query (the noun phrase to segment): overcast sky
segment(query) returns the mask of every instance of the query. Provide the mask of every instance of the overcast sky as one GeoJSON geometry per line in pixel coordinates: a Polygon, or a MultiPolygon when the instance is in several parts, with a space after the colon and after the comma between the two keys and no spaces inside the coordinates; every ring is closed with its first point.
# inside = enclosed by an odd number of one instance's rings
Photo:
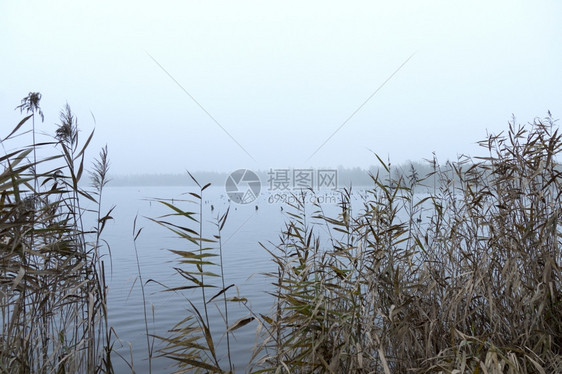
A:
{"type": "Polygon", "coordinates": [[[240,168],[261,169],[299,167],[366,167],[377,163],[372,151],[396,163],[430,157],[434,150],[440,160],[455,159],[458,154],[480,152],[474,144],[488,133],[505,130],[512,114],[523,124],[551,112],[556,119],[562,116],[562,4],[558,1],[232,1],[1,1],[0,2],[0,114],[2,137],[22,117],[14,108],[29,91],[41,91],[45,123],[40,125],[43,131],[54,132],[60,110],[68,102],[77,116],[84,134],[96,126],[96,135],[91,152],[108,143],[113,173],[176,172],[206,170],[230,171],[240,168]]]}

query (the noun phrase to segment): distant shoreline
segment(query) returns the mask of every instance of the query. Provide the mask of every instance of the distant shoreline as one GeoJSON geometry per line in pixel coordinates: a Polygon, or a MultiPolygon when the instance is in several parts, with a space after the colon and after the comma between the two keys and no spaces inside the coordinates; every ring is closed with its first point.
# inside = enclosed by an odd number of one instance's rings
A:
{"type": "MultiPolygon", "coordinates": [[[[337,188],[353,186],[358,186],[366,187],[373,186],[371,175],[390,173],[382,167],[372,166],[368,169],[356,168],[345,168],[340,166],[336,168],[325,167],[321,168],[308,168],[304,169],[294,168],[281,168],[255,171],[264,187],[271,184],[277,172],[285,173],[288,183],[293,184],[293,178],[297,178],[295,173],[299,171],[308,171],[312,173],[313,184],[317,185],[319,181],[317,171],[331,171],[337,173],[337,188]]],[[[110,175],[110,181],[108,185],[112,187],[125,186],[197,186],[188,173],[163,173],[125,174],[110,175]]],[[[408,180],[413,168],[418,176],[422,178],[433,172],[432,165],[426,162],[413,162],[394,166],[389,170],[393,180],[399,179],[408,180]]],[[[228,177],[232,173],[226,172],[199,171],[191,173],[202,186],[209,183],[214,186],[224,186],[228,177]]]]}

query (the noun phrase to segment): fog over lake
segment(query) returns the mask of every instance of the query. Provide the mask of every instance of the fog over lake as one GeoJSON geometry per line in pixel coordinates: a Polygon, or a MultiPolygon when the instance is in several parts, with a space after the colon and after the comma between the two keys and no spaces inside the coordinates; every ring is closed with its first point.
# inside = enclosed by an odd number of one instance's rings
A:
{"type": "MultiPolygon", "coordinates": [[[[229,327],[238,319],[271,312],[273,280],[264,275],[277,269],[266,249],[274,249],[289,218],[307,220],[320,205],[325,215],[339,218],[316,226],[308,238],[322,243],[350,229],[360,236],[353,250],[362,251],[364,236],[393,233],[392,240],[402,240],[405,234],[397,224],[377,232],[368,216],[357,228],[350,225],[352,213],[361,211],[366,186],[373,187],[373,175],[382,174],[378,186],[393,202],[388,207],[373,199],[370,208],[384,224],[393,222],[395,201],[407,201],[413,213],[403,227],[427,228],[422,204],[412,209],[426,191],[438,192],[442,185],[455,210],[459,180],[470,174],[454,174],[450,166],[462,158],[465,173],[472,163],[463,155],[480,156],[485,152],[478,142],[521,125],[546,117],[550,127],[562,116],[562,3],[557,1],[358,1],[180,1],[156,2],[124,0],[91,2],[30,0],[0,2],[0,117],[6,211],[31,215],[30,220],[10,221],[0,243],[14,249],[35,245],[35,232],[48,233],[52,226],[40,227],[36,215],[48,221],[66,208],[76,227],[65,228],[88,257],[92,255],[96,280],[102,268],[107,278],[109,327],[115,332],[112,361],[116,372],[148,372],[147,356],[156,356],[163,343],[153,337],[154,353],[148,353],[147,335],[167,336],[174,325],[189,315],[189,303],[200,306],[199,295],[162,291],[183,285],[174,250],[200,251],[201,238],[180,240],[157,219],[177,223],[164,202],[194,213],[203,226],[202,237],[218,239],[219,218],[228,211],[228,218],[220,234],[224,275],[229,297],[245,297],[248,303],[231,304],[229,327]],[[112,179],[103,192],[102,216],[84,216],[88,231],[112,207],[99,245],[92,250],[76,228],[88,195],[77,189],[86,185],[92,165],[97,165],[97,174],[112,179]],[[305,215],[292,215],[291,205],[301,191],[316,191],[316,207],[308,200],[305,215]],[[67,105],[67,134],[56,133],[64,119],[58,116],[67,105]],[[350,206],[340,207],[340,192],[349,191],[350,206]],[[36,208],[37,196],[43,197],[44,215],[36,208]],[[199,185],[213,184],[199,198],[199,185]],[[418,174],[408,178],[409,165],[414,165],[418,174]],[[98,249],[103,253],[103,264],[95,262],[98,249]],[[25,167],[14,171],[11,166],[24,160],[25,167]],[[98,150],[107,145],[109,162],[98,150]],[[399,195],[412,187],[409,201],[399,195]],[[51,194],[60,198],[51,211],[51,194]],[[19,123],[26,124],[7,136],[19,123]]],[[[238,372],[244,372],[256,340],[257,321],[248,319],[235,333],[230,350],[238,372]]],[[[226,363],[223,310],[212,302],[208,303],[220,365],[226,363]]],[[[26,271],[8,251],[15,265],[5,268],[3,284],[15,296],[26,271]]],[[[503,172],[483,166],[474,191],[503,172]]],[[[153,372],[171,372],[172,359],[154,358],[153,372]]],[[[63,331],[58,339],[36,332],[36,336],[66,351],[63,331]]],[[[325,263],[347,286],[346,271],[325,263]]],[[[355,303],[358,318],[375,302],[355,303]]],[[[394,303],[387,313],[390,322],[400,314],[394,303]]],[[[441,226],[424,237],[426,246],[433,234],[441,240],[441,226]]],[[[359,345],[372,337],[357,339],[357,359],[363,369],[359,345]]],[[[509,185],[498,193],[498,200],[516,190],[509,185]]],[[[313,248],[300,242],[292,256],[313,248]]],[[[88,310],[90,293],[84,291],[81,307],[88,310]]],[[[547,218],[558,235],[558,215],[547,218]]],[[[407,238],[425,253],[420,237],[407,238]]],[[[386,365],[380,342],[374,353],[386,365]]],[[[467,176],[465,196],[475,196],[467,176]]],[[[97,304],[96,314],[104,317],[105,305],[97,304]]],[[[39,265],[45,248],[32,255],[39,265]]],[[[372,267],[378,278],[391,272],[372,267]]],[[[428,336],[440,338],[444,335],[436,328],[428,336]]],[[[171,226],[190,233],[197,227],[171,226]]],[[[5,304],[10,311],[18,311],[19,304],[5,304]]],[[[527,174],[532,179],[539,175],[539,167],[527,174]]],[[[516,317],[516,306],[511,321],[536,320],[516,317]]],[[[443,215],[456,222],[453,210],[443,215]]],[[[224,287],[217,282],[210,295],[224,287]]],[[[413,346],[404,344],[405,358],[413,346]]],[[[491,282],[475,277],[483,287],[491,282]]],[[[296,310],[287,298],[286,310],[296,310]]],[[[362,282],[350,295],[361,293],[362,282]]],[[[490,211],[503,205],[492,201],[490,211]]],[[[481,238],[478,228],[470,238],[481,238]]],[[[504,221],[508,229],[520,226],[504,221]]],[[[549,148],[546,166],[552,161],[549,148]]],[[[543,331],[534,325],[528,331],[543,331]]],[[[393,364],[400,366],[400,354],[393,364]]]]}
{"type": "Polygon", "coordinates": [[[222,1],[209,3],[187,2],[100,1],[86,5],[71,1],[1,2],[0,11],[2,58],[0,73],[0,119],[6,128],[19,122],[19,112],[13,110],[30,91],[43,93],[41,105],[47,121],[39,126],[40,131],[53,134],[60,110],[68,102],[78,119],[83,136],[96,127],[92,150],[108,144],[113,174],[180,173],[203,170],[229,172],[242,168],[265,170],[272,168],[368,167],[377,163],[373,152],[396,163],[427,158],[435,151],[440,160],[455,160],[458,154],[474,153],[477,141],[505,129],[513,114],[523,124],[546,115],[549,109],[557,119],[562,111],[559,88],[562,84],[562,33],[558,32],[562,14],[562,4],[554,1],[521,2],[501,1],[295,2],[222,1]]]}
{"type": "MultiPolygon", "coordinates": [[[[175,272],[174,267],[180,266],[177,257],[168,250],[196,250],[193,245],[184,240],[179,240],[171,233],[146,218],[156,218],[170,212],[155,199],[173,199],[177,206],[190,211],[198,211],[197,204],[179,201],[189,198],[188,192],[197,192],[193,187],[165,186],[150,187],[142,186],[107,187],[104,198],[108,209],[114,200],[119,202],[112,214],[114,220],[108,223],[104,237],[111,246],[112,273],[108,276],[110,321],[122,341],[116,342],[117,351],[128,359],[131,344],[135,369],[140,372],[147,369],[147,352],[142,299],[133,238],[133,222],[137,216],[137,230],[142,227],[142,232],[137,239],[137,248],[143,281],[152,280],[146,286],[147,308],[150,314],[149,323],[149,333],[168,337],[168,331],[185,317],[189,306],[187,300],[175,293],[163,292],[163,285],[174,287],[187,284],[175,272]]],[[[250,204],[230,204],[224,186],[216,186],[205,190],[203,211],[204,231],[207,238],[217,235],[216,218],[230,207],[229,217],[221,233],[226,284],[235,284],[240,296],[248,298],[248,304],[254,313],[269,313],[274,301],[267,293],[273,289],[271,284],[274,280],[263,275],[276,269],[271,257],[260,243],[274,251],[285,223],[290,219],[287,213],[295,211],[282,203],[269,198],[276,195],[265,192],[250,204]]],[[[235,332],[236,341],[232,351],[236,366],[243,371],[248,363],[256,340],[256,322],[235,332]]],[[[317,194],[326,213],[336,216],[338,212],[339,193],[335,191],[327,191],[317,194]]],[[[248,309],[237,308],[233,303],[230,307],[231,321],[248,316],[248,309]]],[[[155,359],[153,369],[168,370],[171,361],[164,359],[155,359]]],[[[211,308],[213,326],[219,331],[224,327],[215,309],[211,308]]],[[[354,205],[359,211],[361,206],[361,189],[355,192],[354,205]]],[[[114,361],[117,371],[126,369],[126,363],[115,356],[114,361]]],[[[311,214],[317,209],[311,204],[307,204],[311,214]]],[[[196,303],[200,295],[196,293],[191,300],[196,303]]],[[[219,348],[224,356],[224,338],[219,348]]],[[[237,295],[234,289],[229,292],[229,297],[237,295]]],[[[156,340],[155,347],[161,347],[162,343],[156,340]]],[[[323,225],[317,228],[322,233],[323,225]]]]}

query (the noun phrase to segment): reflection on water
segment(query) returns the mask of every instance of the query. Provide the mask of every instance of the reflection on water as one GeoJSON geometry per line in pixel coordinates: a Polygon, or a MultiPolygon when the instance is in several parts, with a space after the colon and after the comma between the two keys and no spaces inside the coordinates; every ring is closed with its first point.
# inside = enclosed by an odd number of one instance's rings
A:
{"type": "MultiPolygon", "coordinates": [[[[195,191],[193,187],[109,187],[104,191],[103,202],[106,208],[116,205],[112,215],[115,219],[106,226],[104,237],[111,247],[112,272],[108,272],[110,324],[114,327],[120,340],[115,345],[115,350],[128,361],[133,361],[136,372],[147,372],[148,358],[142,298],[133,243],[133,220],[137,216],[137,229],[144,227],[136,243],[147,298],[150,334],[166,336],[168,330],[188,315],[186,297],[196,303],[200,294],[188,294],[180,295],[164,291],[161,285],[176,286],[182,281],[172,267],[178,266],[173,255],[166,249],[197,249],[190,243],[173,238],[173,234],[145,217],[155,218],[171,211],[161,205],[147,198],[171,198],[182,209],[198,212],[198,205],[178,201],[190,197],[183,193],[195,191]]],[[[271,280],[262,274],[274,270],[274,265],[266,251],[260,246],[259,241],[270,248],[279,242],[279,235],[284,222],[288,221],[287,213],[293,210],[282,203],[279,196],[262,195],[259,199],[248,205],[231,204],[228,220],[222,231],[222,244],[225,269],[225,284],[236,284],[240,294],[249,300],[248,306],[256,313],[267,313],[271,306],[271,297],[267,293],[271,280]]],[[[204,191],[203,200],[204,233],[208,238],[217,234],[216,221],[218,216],[226,211],[230,204],[223,187],[211,187],[204,191]]],[[[235,337],[231,346],[234,363],[238,371],[244,371],[249,361],[256,339],[255,322],[236,331],[235,337]]],[[[332,215],[338,212],[337,193],[324,194],[323,207],[326,213],[332,215]]],[[[247,309],[231,304],[229,308],[230,324],[248,314],[247,309]]],[[[154,372],[168,372],[172,363],[164,358],[155,358],[152,364],[154,372]]],[[[209,311],[219,332],[224,331],[222,318],[216,307],[210,307],[209,311]]],[[[126,362],[118,357],[113,357],[116,372],[130,371],[126,362]]],[[[224,352],[225,339],[217,334],[218,350],[224,352]]],[[[352,199],[360,208],[361,198],[356,193],[352,199]]],[[[154,345],[155,351],[162,345],[155,340],[154,345]]],[[[317,230],[326,230],[322,225],[317,230]]],[[[225,368],[227,362],[224,356],[225,368]]]]}

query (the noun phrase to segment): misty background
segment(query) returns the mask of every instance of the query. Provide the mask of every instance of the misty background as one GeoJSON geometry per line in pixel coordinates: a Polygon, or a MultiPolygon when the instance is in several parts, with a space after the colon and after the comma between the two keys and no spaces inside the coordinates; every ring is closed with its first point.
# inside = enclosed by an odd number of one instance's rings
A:
{"type": "Polygon", "coordinates": [[[14,109],[30,91],[41,92],[45,123],[37,125],[39,130],[53,135],[61,108],[68,102],[77,117],[84,138],[95,126],[96,132],[90,151],[92,158],[98,148],[108,143],[112,175],[164,173],[181,174],[187,170],[226,173],[241,168],[266,171],[272,168],[342,167],[367,169],[377,163],[373,151],[396,164],[431,157],[433,151],[441,161],[479,152],[476,143],[490,133],[504,131],[513,114],[519,123],[526,123],[551,111],[555,119],[562,114],[562,32],[562,4],[556,1],[427,1],[282,2],[236,1],[169,1],[158,3],[138,1],[103,1],[86,3],[70,1],[0,2],[0,118],[4,135],[23,117],[14,109]]]}

